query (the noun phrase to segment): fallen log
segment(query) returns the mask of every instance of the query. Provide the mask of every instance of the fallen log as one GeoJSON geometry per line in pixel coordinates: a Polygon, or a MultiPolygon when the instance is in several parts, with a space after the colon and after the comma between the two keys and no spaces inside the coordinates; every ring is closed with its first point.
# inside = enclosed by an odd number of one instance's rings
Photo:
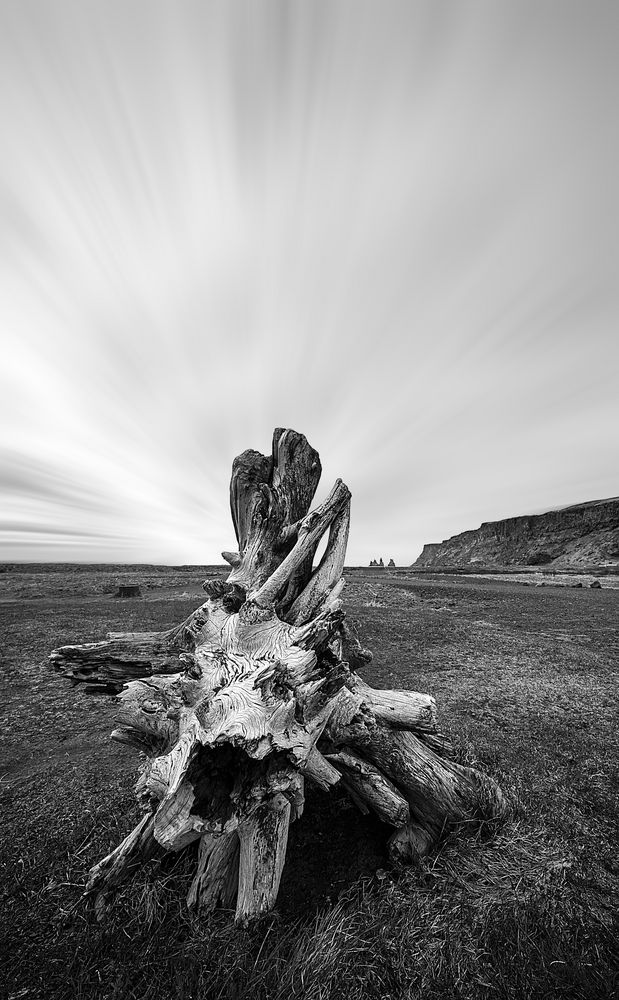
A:
{"type": "Polygon", "coordinates": [[[198,867],[187,900],[193,909],[236,906],[236,921],[243,925],[274,907],[284,864],[289,824],[303,813],[305,780],[326,790],[339,783],[362,812],[372,811],[395,829],[388,846],[393,861],[408,862],[427,852],[450,824],[502,818],[508,808],[499,787],[488,777],[451,761],[449,741],[437,732],[435,702],[431,696],[409,691],[373,690],[357,673],[372,659],[344,617],[340,595],[350,517],[350,491],[339,479],[322,505],[309,510],[321,472],[319,457],[300,433],[276,429],[270,457],[246,450],[233,464],[229,499],[239,551],[222,553],[232,569],[226,581],[205,581],[206,601],[179,626],[164,632],[113,634],[104,642],[60,647],[50,655],[55,668],[67,678],[118,694],[119,713],[112,738],[146,754],[135,791],[146,815],[118,848],[92,869],[86,892],[95,896],[96,912],[103,913],[116,889],[138,864],[160,850],[178,851],[199,840],[198,867]],[[328,531],[326,548],[317,568],[312,568],[317,546],[328,531]]]}

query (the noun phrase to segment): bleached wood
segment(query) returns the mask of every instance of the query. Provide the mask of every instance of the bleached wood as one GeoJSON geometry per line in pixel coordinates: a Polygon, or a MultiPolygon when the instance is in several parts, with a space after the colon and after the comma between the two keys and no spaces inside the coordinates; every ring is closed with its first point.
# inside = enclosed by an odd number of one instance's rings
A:
{"type": "MultiPolygon", "coordinates": [[[[298,522],[306,515],[314,495],[321,471],[319,456],[309,445],[305,437],[295,431],[278,428],[274,432],[270,459],[252,451],[244,452],[233,464],[230,492],[232,517],[239,545],[239,562],[228,577],[229,582],[237,584],[250,596],[270,577],[295,543],[298,522]]],[[[312,551],[307,553],[304,566],[298,565],[296,575],[290,574],[285,598],[286,606],[292,602],[311,574],[312,551]]]]}
{"type": "Polygon", "coordinates": [[[435,842],[449,824],[472,819],[500,819],[507,811],[507,804],[497,784],[480,772],[439,757],[411,732],[392,729],[369,715],[356,717],[345,727],[330,735],[338,741],[357,750],[397,787],[409,803],[412,821],[423,836],[416,834],[411,843],[423,842],[428,846],[435,842]]]}
{"type": "Polygon", "coordinates": [[[356,799],[360,799],[371,808],[382,821],[396,827],[400,827],[409,822],[410,814],[409,804],[392,782],[388,780],[380,770],[362,758],[350,751],[339,751],[338,753],[328,754],[327,758],[342,775],[342,783],[348,790],[353,792],[356,799]]]}
{"type": "Polygon", "coordinates": [[[119,742],[132,745],[151,755],[158,755],[171,750],[179,735],[179,721],[183,706],[179,673],[169,677],[155,676],[131,682],[118,697],[117,721],[120,725],[112,732],[112,738],[119,742]]]}
{"type": "Polygon", "coordinates": [[[328,791],[331,787],[339,782],[341,777],[340,771],[325,757],[314,747],[310,753],[304,767],[304,774],[325,791],[328,791]]]}
{"type": "Polygon", "coordinates": [[[55,669],[71,680],[119,692],[127,681],[159,675],[174,674],[180,670],[179,657],[183,652],[194,649],[209,614],[208,602],[199,607],[178,626],[163,632],[113,633],[105,641],[73,645],[67,645],[51,651],[50,662],[55,669]]]}
{"type": "Polygon", "coordinates": [[[293,574],[305,560],[310,552],[314,551],[323,534],[350,500],[350,490],[339,478],[325,501],[303,519],[299,527],[297,538],[294,546],[284,560],[264,583],[251,594],[255,603],[264,607],[271,607],[279,596],[293,574]]]}
{"type": "Polygon", "coordinates": [[[436,703],[433,697],[413,691],[391,690],[385,690],[372,688],[360,678],[355,679],[354,690],[362,696],[374,715],[394,727],[432,732],[436,731],[436,703]]]}
{"type": "Polygon", "coordinates": [[[158,843],[167,850],[177,852],[196,840],[205,832],[203,824],[197,828],[198,822],[194,821],[193,810],[195,803],[195,793],[193,785],[188,781],[182,781],[178,787],[171,793],[163,798],[155,815],[154,835],[158,843]]]}
{"type": "Polygon", "coordinates": [[[321,561],[305,588],[292,605],[286,615],[287,621],[296,624],[303,624],[311,620],[327,600],[335,599],[334,588],[340,585],[343,571],[350,523],[350,498],[344,508],[336,515],[331,524],[328,544],[321,561]]]}
{"type": "Polygon", "coordinates": [[[450,823],[504,816],[507,806],[496,784],[478,772],[449,761],[449,741],[437,732],[435,699],[417,692],[373,689],[357,675],[372,659],[344,615],[340,599],[350,516],[350,491],[339,479],[324,502],[309,512],[320,474],[320,460],[303,436],[291,430],[275,429],[270,457],[249,450],[234,461],[229,499],[239,551],[222,553],[232,570],[227,578],[204,581],[206,601],[178,626],[165,632],[113,633],[105,642],[63,647],[52,654],[52,662],[66,677],[118,692],[123,686],[114,738],[146,752],[135,793],[148,814],[117,849],[93,869],[89,886],[102,912],[115,888],[141,859],[163,849],[177,851],[200,838],[198,869],[187,899],[192,907],[236,906],[236,922],[246,923],[274,906],[285,858],[288,824],[303,813],[305,778],[326,790],[340,782],[363,813],[370,809],[396,829],[387,846],[392,858],[400,863],[427,851],[450,823]],[[330,532],[321,564],[312,572],[312,560],[325,532],[330,532]]]}
{"type": "Polygon", "coordinates": [[[65,676],[76,681],[119,690],[127,680],[179,672],[178,647],[170,641],[166,633],[156,633],[148,637],[106,640],[101,642],[65,646],[53,651],[50,657],[51,664],[65,676]]]}
{"type": "Polygon", "coordinates": [[[84,895],[94,897],[95,912],[98,919],[102,919],[109,908],[110,901],[116,889],[129,878],[132,872],[145,861],[155,856],[160,852],[160,848],[154,836],[154,817],[150,814],[144,816],[138,824],[113,851],[91,868],[84,895]]]}
{"type": "Polygon", "coordinates": [[[235,920],[237,924],[243,925],[272,909],[277,897],[286,853],[291,803],[280,793],[261,806],[239,828],[240,848],[239,885],[235,920]]]}
{"type": "Polygon", "coordinates": [[[164,794],[160,796],[174,794],[186,776],[188,768],[199,747],[200,728],[198,721],[194,718],[169,752],[156,758],[150,767],[148,782],[151,791],[156,797],[159,790],[164,794]]]}
{"type": "Polygon", "coordinates": [[[201,837],[199,846],[197,870],[188,892],[187,903],[191,910],[208,912],[220,905],[226,909],[235,906],[238,888],[239,858],[240,844],[238,834],[234,831],[217,837],[207,834],[201,837]]]}

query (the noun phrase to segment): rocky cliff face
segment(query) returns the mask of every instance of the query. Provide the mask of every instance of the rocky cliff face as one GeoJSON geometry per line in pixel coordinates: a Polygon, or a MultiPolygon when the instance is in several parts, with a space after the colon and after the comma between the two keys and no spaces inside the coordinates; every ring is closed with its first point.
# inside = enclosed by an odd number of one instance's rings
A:
{"type": "Polygon", "coordinates": [[[480,528],[464,532],[440,543],[427,544],[413,566],[417,568],[470,567],[492,567],[522,565],[547,565],[553,568],[581,568],[608,565],[619,565],[619,497],[581,504],[541,514],[516,517],[482,524],[480,528]]]}

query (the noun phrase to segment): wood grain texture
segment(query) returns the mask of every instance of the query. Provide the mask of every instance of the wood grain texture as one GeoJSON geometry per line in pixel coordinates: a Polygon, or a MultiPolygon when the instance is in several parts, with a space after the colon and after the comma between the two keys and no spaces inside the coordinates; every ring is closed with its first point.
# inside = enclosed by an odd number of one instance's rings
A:
{"type": "Polygon", "coordinates": [[[244,925],[274,907],[285,859],[289,823],[304,813],[306,781],[326,791],[339,784],[362,812],[371,811],[395,829],[387,846],[393,861],[409,861],[429,850],[450,824],[501,818],[508,809],[498,785],[479,772],[450,761],[449,741],[437,731],[435,699],[419,692],[375,690],[358,675],[373,658],[345,618],[341,598],[350,516],[350,489],[339,479],[323,503],[309,510],[320,476],[320,460],[303,435],[279,428],[274,433],[270,457],[250,449],[234,460],[230,489],[231,513],[239,551],[223,553],[231,568],[228,580],[205,580],[206,601],[173,630],[110,635],[105,642],[62,647],[52,653],[52,663],[66,678],[120,692],[114,739],[144,752],[135,795],[148,814],[115,851],[93,868],[87,888],[102,914],[116,889],[136,866],[159,850],[179,851],[199,839],[198,867],[187,898],[191,908],[236,907],[236,921],[244,925]],[[311,571],[316,548],[328,532],[327,545],[318,567],[311,571]]]}
{"type": "Polygon", "coordinates": [[[239,828],[240,847],[239,884],[235,919],[238,924],[243,925],[272,909],[276,900],[285,860],[290,816],[290,802],[280,793],[265,803],[239,828]]]}
{"type": "Polygon", "coordinates": [[[236,831],[216,837],[208,834],[201,837],[198,855],[197,869],[188,893],[187,902],[190,909],[196,911],[210,912],[220,905],[225,908],[233,908],[237,902],[240,842],[236,831]]]}

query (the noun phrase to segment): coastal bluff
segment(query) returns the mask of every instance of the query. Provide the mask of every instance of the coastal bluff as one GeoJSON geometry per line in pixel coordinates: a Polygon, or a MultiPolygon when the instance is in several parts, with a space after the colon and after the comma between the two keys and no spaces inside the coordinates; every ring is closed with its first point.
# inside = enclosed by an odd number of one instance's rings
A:
{"type": "Polygon", "coordinates": [[[579,568],[607,566],[619,566],[619,497],[602,500],[592,501],[538,514],[519,516],[482,524],[479,528],[463,532],[439,543],[426,544],[421,554],[412,566],[416,568],[496,567],[545,565],[556,568],[579,568]]]}

